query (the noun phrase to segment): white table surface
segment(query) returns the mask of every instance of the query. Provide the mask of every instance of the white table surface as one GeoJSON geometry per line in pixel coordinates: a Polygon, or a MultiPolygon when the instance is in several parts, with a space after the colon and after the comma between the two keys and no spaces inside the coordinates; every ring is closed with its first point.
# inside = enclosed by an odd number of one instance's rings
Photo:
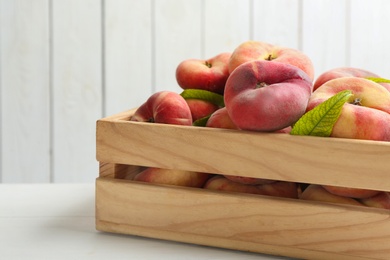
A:
{"type": "Polygon", "coordinates": [[[235,259],[255,260],[264,259],[287,259],[287,258],[264,255],[195,245],[124,235],[107,233],[96,231],[95,226],[95,184],[0,184],[0,259],[143,259],[167,259],[171,260],[212,259],[230,260],[235,259]]]}

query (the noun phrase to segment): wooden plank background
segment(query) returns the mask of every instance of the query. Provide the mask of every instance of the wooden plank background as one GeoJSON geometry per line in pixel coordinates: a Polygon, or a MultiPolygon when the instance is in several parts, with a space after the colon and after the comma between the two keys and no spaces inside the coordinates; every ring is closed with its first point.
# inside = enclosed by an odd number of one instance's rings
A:
{"type": "Polygon", "coordinates": [[[98,164],[95,159],[95,123],[97,119],[140,105],[151,93],[161,90],[180,91],[174,76],[175,68],[180,61],[189,58],[207,58],[225,51],[232,51],[241,42],[251,39],[264,41],[299,49],[311,57],[316,68],[316,76],[329,69],[341,66],[363,67],[390,79],[390,37],[386,30],[390,27],[390,1],[380,0],[229,0],[88,0],[81,1],[39,0],[0,0],[0,182],[14,183],[21,182],[93,182],[98,174],[98,164]]]}

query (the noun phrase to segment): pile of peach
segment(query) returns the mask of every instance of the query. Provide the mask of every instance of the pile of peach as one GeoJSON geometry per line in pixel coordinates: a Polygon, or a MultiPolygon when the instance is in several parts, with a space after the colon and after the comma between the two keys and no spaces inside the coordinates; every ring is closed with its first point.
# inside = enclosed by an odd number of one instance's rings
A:
{"type": "MultiPolygon", "coordinates": [[[[289,134],[293,125],[306,113],[343,90],[350,90],[353,94],[343,106],[340,115],[333,126],[330,137],[384,141],[390,141],[390,83],[376,83],[368,78],[381,78],[377,75],[367,70],[349,67],[335,68],[324,73],[315,79],[313,64],[308,56],[298,50],[257,41],[248,41],[241,44],[231,53],[221,53],[208,60],[190,59],[182,61],[176,69],[177,84],[183,89],[182,93],[163,91],[155,93],[138,108],[130,120],[145,122],[208,127],[289,134]]],[[[154,168],[148,168],[130,179],[138,181],[202,188],[216,190],[257,194],[282,197],[350,204],[390,209],[390,193],[370,190],[320,185],[294,183],[253,178],[154,168]]]]}

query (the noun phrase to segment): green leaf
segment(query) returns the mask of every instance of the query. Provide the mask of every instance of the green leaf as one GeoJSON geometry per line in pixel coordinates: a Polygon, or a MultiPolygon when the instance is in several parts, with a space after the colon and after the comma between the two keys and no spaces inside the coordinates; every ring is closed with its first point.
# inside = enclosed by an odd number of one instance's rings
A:
{"type": "Polygon", "coordinates": [[[195,126],[205,127],[207,123],[207,122],[211,115],[207,115],[209,116],[206,116],[202,118],[200,118],[194,121],[192,125],[195,126]]]}
{"type": "Polygon", "coordinates": [[[220,107],[224,107],[225,106],[224,101],[224,96],[210,91],[199,89],[185,89],[180,95],[185,99],[198,99],[210,102],[220,107]]]}
{"type": "Polygon", "coordinates": [[[370,77],[365,78],[372,81],[373,81],[377,83],[390,83],[390,80],[388,79],[382,78],[370,77]]]}
{"type": "Polygon", "coordinates": [[[352,91],[348,90],[345,90],[338,93],[333,96],[306,113],[296,122],[291,131],[290,134],[295,135],[306,135],[328,137],[331,133],[334,125],[340,116],[343,105],[347,102],[352,95],[352,91]]]}

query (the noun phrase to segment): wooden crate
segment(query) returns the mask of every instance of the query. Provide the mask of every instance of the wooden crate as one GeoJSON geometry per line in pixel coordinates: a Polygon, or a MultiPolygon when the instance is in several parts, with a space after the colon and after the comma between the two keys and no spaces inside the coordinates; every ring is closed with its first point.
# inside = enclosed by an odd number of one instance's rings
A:
{"type": "Polygon", "coordinates": [[[231,249],[309,259],[390,259],[390,211],[381,209],[247,194],[221,192],[202,189],[143,183],[124,179],[125,175],[136,173],[148,166],[273,179],[296,182],[337,185],[348,187],[390,191],[390,143],[384,142],[301,136],[207,128],[132,122],[128,121],[134,110],[121,113],[97,121],[97,159],[100,163],[100,172],[96,182],[96,228],[101,231],[121,233],[231,249]]]}

